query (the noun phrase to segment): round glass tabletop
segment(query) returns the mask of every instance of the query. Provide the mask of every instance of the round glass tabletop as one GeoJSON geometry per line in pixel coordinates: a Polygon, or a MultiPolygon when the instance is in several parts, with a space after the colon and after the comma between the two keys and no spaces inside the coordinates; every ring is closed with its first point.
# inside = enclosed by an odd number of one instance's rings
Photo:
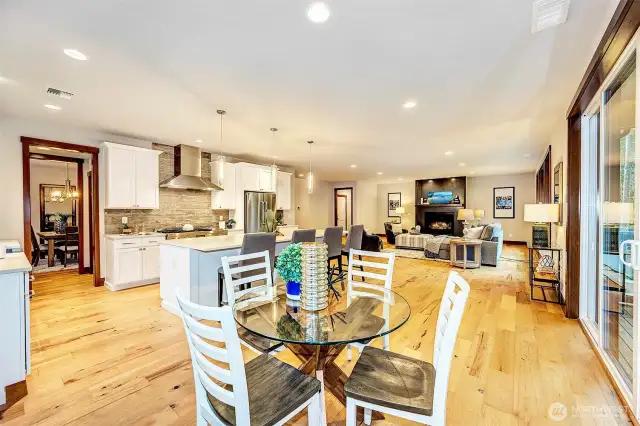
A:
{"type": "Polygon", "coordinates": [[[329,307],[319,311],[308,311],[300,308],[299,302],[288,299],[285,293],[284,285],[278,285],[270,289],[264,286],[248,292],[237,299],[232,309],[237,323],[250,332],[268,339],[289,343],[312,345],[321,345],[342,344],[365,341],[391,333],[408,321],[411,311],[408,302],[396,292],[388,292],[385,297],[375,296],[361,296],[352,298],[351,303],[347,306],[346,291],[338,301],[332,294],[329,307]]]}

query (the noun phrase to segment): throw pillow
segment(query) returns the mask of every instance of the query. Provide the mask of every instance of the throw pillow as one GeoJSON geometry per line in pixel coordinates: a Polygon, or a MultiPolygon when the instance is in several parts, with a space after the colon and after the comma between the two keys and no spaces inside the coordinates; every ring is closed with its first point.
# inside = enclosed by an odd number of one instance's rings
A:
{"type": "Polygon", "coordinates": [[[473,227],[469,229],[468,237],[472,239],[480,239],[481,236],[485,227],[483,226],[479,226],[481,227],[473,227]]]}
{"type": "Polygon", "coordinates": [[[492,237],[494,228],[494,225],[486,225],[480,237],[481,240],[489,241],[492,237]]]}

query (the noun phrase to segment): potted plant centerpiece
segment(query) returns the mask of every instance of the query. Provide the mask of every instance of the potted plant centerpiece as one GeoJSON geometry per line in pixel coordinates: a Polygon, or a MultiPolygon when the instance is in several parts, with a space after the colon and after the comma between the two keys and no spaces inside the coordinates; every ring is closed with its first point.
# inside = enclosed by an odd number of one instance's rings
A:
{"type": "Polygon", "coordinates": [[[301,264],[301,243],[296,244],[290,244],[284,248],[277,258],[276,267],[278,273],[286,283],[287,297],[293,300],[300,300],[300,284],[302,279],[301,264]]]}

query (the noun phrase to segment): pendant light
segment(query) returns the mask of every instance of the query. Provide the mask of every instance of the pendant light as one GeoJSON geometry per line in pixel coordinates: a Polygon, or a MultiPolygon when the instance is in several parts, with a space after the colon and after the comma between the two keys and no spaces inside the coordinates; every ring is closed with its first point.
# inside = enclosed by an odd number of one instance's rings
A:
{"type": "MultiPolygon", "coordinates": [[[[278,166],[276,165],[275,158],[276,158],[274,155],[273,159],[273,163],[271,166],[271,186],[272,190],[275,190],[277,186],[277,182],[278,166]]],[[[274,153],[277,146],[276,139],[276,133],[278,129],[274,127],[269,130],[272,132],[273,136],[273,143],[274,153]]]]}
{"type": "Polygon", "coordinates": [[[217,181],[217,185],[224,189],[224,180],[226,165],[226,159],[223,153],[223,117],[227,112],[224,110],[216,110],[217,114],[219,114],[220,118],[220,153],[218,159],[217,181]]]}
{"type": "Polygon", "coordinates": [[[67,177],[65,181],[64,189],[60,198],[63,200],[59,202],[63,202],[65,200],[74,198],[74,194],[69,176],[68,162],[66,165],[66,171],[67,177]]]}
{"type": "Polygon", "coordinates": [[[311,149],[312,145],[314,142],[312,141],[308,141],[309,147],[309,170],[307,174],[307,185],[308,193],[312,195],[314,188],[314,178],[311,166],[311,149]]]}

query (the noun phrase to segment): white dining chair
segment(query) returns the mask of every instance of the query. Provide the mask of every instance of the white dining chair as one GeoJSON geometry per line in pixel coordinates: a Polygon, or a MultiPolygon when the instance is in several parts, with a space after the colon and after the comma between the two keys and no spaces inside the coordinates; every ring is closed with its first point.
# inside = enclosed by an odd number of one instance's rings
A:
{"type": "MultiPolygon", "coordinates": [[[[228,306],[233,307],[237,300],[248,293],[265,296],[271,295],[275,290],[273,282],[269,250],[261,251],[261,252],[222,257],[221,261],[224,275],[224,282],[228,306]],[[253,287],[254,283],[260,284],[253,287]]],[[[282,342],[274,341],[251,333],[244,328],[240,328],[238,332],[243,345],[259,354],[268,353],[277,353],[284,349],[282,342]]]]}
{"type": "MultiPolygon", "coordinates": [[[[349,252],[349,258],[347,282],[347,307],[349,307],[355,297],[370,297],[386,302],[383,307],[383,318],[386,322],[384,327],[388,327],[389,315],[389,304],[392,297],[392,282],[395,257],[394,253],[373,252],[351,249],[349,252]],[[367,260],[361,260],[364,255],[369,258],[382,259],[382,262],[374,262],[367,260]],[[369,269],[367,271],[363,270],[365,266],[369,269]],[[373,273],[371,269],[377,270],[373,273]]],[[[360,343],[352,343],[347,346],[347,360],[352,361],[352,348],[356,348],[361,352],[371,341],[360,343]]],[[[383,335],[383,347],[386,351],[390,349],[390,339],[389,334],[383,335]]]]}
{"type": "Polygon", "coordinates": [[[365,411],[365,423],[370,425],[372,410],[407,419],[423,424],[435,426],[445,426],[447,392],[452,358],[458,332],[470,290],[468,283],[456,272],[451,271],[441,303],[435,333],[433,364],[398,354],[371,347],[365,348],[345,386],[345,394],[347,398],[347,426],[355,426],[357,407],[363,407],[365,411]]]}
{"type": "Polygon", "coordinates": [[[180,289],[176,295],[190,351],[194,376],[197,410],[197,425],[222,425],[253,426],[282,425],[306,408],[308,409],[308,425],[321,426],[320,381],[307,375],[267,354],[254,359],[245,365],[236,326],[231,307],[209,307],[196,304],[185,299],[180,289]]]}

